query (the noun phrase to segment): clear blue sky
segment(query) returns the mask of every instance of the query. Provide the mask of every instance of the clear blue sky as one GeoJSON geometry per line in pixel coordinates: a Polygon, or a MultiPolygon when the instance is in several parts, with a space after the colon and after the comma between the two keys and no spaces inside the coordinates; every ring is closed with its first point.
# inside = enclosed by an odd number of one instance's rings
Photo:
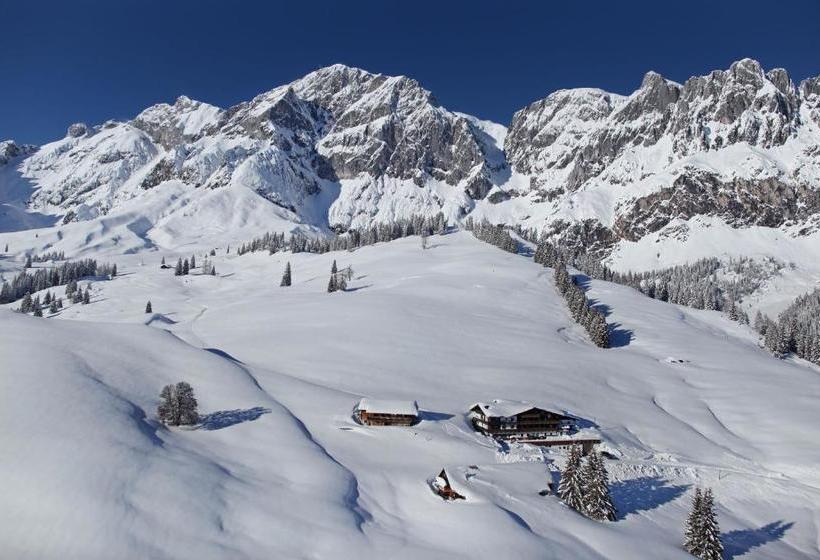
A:
{"type": "Polygon", "coordinates": [[[0,138],[14,138],[20,142],[41,143],[62,137],[68,124],[78,121],[98,123],[111,118],[129,118],[153,103],[173,100],[181,94],[225,107],[291,80],[321,66],[339,62],[387,74],[405,74],[417,79],[447,107],[507,124],[514,111],[556,89],[591,85],[623,94],[633,91],[650,68],[678,82],[748,56],[760,60],[765,68],[786,67],[795,81],[820,73],[820,0],[637,2],[577,2],[500,0],[495,2],[438,0],[343,2],[306,1],[272,2],[153,0],[64,1],[0,0],[0,138]]]}

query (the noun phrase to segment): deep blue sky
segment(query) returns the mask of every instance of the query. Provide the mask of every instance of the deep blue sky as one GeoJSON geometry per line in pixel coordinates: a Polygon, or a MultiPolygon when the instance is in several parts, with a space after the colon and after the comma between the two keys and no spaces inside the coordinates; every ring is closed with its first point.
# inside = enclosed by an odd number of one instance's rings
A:
{"type": "Polygon", "coordinates": [[[621,93],[631,93],[650,68],[678,81],[719,68],[745,56],[759,59],[765,68],[785,66],[796,81],[820,73],[820,0],[635,2],[471,1],[409,1],[327,2],[316,0],[272,2],[152,0],[64,1],[0,0],[0,139],[12,137],[22,142],[41,143],[62,137],[68,124],[78,121],[97,123],[110,118],[130,118],[148,105],[185,95],[225,107],[294,79],[318,67],[340,62],[387,74],[405,74],[417,79],[447,107],[507,124],[515,110],[561,87],[594,86],[621,93]]]}

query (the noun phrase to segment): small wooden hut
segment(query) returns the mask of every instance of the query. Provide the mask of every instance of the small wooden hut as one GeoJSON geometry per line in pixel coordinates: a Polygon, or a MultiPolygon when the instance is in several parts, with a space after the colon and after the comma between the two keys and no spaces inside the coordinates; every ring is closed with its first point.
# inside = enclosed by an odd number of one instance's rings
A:
{"type": "Polygon", "coordinates": [[[449,500],[465,499],[465,497],[456,491],[451,485],[449,478],[446,473],[445,469],[442,469],[438,476],[433,480],[432,485],[433,491],[444,499],[449,500]]]}
{"type": "Polygon", "coordinates": [[[398,401],[363,398],[356,407],[354,411],[354,417],[363,424],[373,426],[409,426],[415,424],[419,421],[419,413],[417,403],[413,401],[398,401]]]}

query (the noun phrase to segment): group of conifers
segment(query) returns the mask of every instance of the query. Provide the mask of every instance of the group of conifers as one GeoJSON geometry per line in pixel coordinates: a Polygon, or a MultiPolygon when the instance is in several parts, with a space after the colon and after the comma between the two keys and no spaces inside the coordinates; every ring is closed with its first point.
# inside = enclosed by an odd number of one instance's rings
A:
{"type": "MultiPolygon", "coordinates": [[[[580,446],[572,446],[566,465],[561,473],[558,495],[565,504],[591,519],[602,521],[616,521],[617,512],[609,492],[607,471],[601,453],[594,451],[583,462],[580,446]]],[[[703,560],[721,560],[723,552],[723,548],[720,538],[720,532],[715,511],[712,490],[708,488],[703,491],[699,487],[695,493],[690,514],[686,522],[684,544],[684,548],[692,555],[703,560]]]]}

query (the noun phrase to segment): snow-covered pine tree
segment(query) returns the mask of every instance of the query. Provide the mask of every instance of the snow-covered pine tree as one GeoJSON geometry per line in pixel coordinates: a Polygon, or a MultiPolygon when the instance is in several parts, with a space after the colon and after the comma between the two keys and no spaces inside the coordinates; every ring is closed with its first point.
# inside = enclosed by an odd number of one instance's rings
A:
{"type": "Polygon", "coordinates": [[[150,300],[149,300],[146,305],[145,309],[145,313],[152,313],[152,305],[150,300]]]}
{"type": "Polygon", "coordinates": [[[82,303],[85,304],[89,304],[90,302],[90,297],[91,295],[90,290],[90,286],[87,286],[85,291],[83,294],[82,299],[82,303]]]}
{"type": "Polygon", "coordinates": [[[112,278],[117,276],[117,267],[116,262],[114,265],[113,263],[111,270],[110,275],[112,278]]]}
{"type": "Polygon", "coordinates": [[[163,256],[161,260],[161,266],[165,266],[166,264],[165,257],[163,256]]]}
{"type": "Polygon", "coordinates": [[[31,268],[32,266],[32,257],[29,255],[28,255],[25,262],[24,267],[26,269],[31,268]]]}
{"type": "Polygon", "coordinates": [[[608,483],[608,474],[601,455],[598,451],[592,451],[587,458],[586,464],[582,470],[582,477],[584,485],[583,508],[584,513],[590,518],[601,521],[615,521],[617,517],[617,512],[610,495],[608,483]]]}
{"type": "Polygon", "coordinates": [[[43,300],[43,304],[45,305],[49,305],[51,302],[51,294],[49,290],[45,295],[43,300]]]}
{"type": "Polygon", "coordinates": [[[706,488],[702,494],[699,510],[692,528],[692,536],[689,540],[690,545],[689,552],[702,560],[721,560],[723,556],[723,547],[720,537],[720,532],[714,507],[714,498],[711,488],[706,488]]]}
{"type": "Polygon", "coordinates": [[[183,260],[182,269],[182,275],[188,275],[190,271],[190,265],[188,259],[183,260]]]}
{"type": "Polygon", "coordinates": [[[281,281],[280,286],[285,287],[291,286],[291,266],[289,262],[287,262],[281,281]]]}
{"type": "Polygon", "coordinates": [[[684,535],[684,548],[692,554],[695,549],[694,544],[697,536],[700,532],[702,505],[702,493],[700,488],[696,488],[695,493],[692,500],[692,504],[690,512],[687,518],[684,535]]]}
{"type": "Polygon", "coordinates": [[[210,256],[215,256],[216,254],[215,248],[214,250],[213,247],[210,251],[210,256]]]}
{"type": "Polygon", "coordinates": [[[331,274],[335,275],[338,271],[336,260],[334,259],[332,264],[331,273],[331,274]]]}
{"type": "Polygon", "coordinates": [[[191,259],[190,260],[190,269],[195,269],[196,267],[196,262],[195,255],[192,255],[191,259]]]}
{"type": "Polygon", "coordinates": [[[63,307],[63,300],[62,298],[58,298],[57,301],[57,305],[58,309],[62,309],[63,307]]]}
{"type": "Polygon", "coordinates": [[[34,317],[43,317],[43,314],[41,306],[37,305],[34,309],[33,314],[34,317]]]}
{"type": "Polygon", "coordinates": [[[175,276],[179,276],[183,275],[183,265],[181,257],[179,258],[175,268],[175,276]]]}
{"type": "Polygon", "coordinates": [[[336,279],[336,275],[332,273],[329,280],[327,291],[330,293],[337,291],[336,279]]]}
{"type": "Polygon", "coordinates": [[[565,467],[561,472],[561,477],[558,490],[558,495],[563,502],[568,506],[578,511],[583,511],[583,486],[581,477],[582,475],[581,450],[579,446],[575,445],[571,449],[565,467]]]}
{"type": "Polygon", "coordinates": [[[57,300],[56,298],[51,300],[51,303],[49,307],[49,313],[54,314],[58,312],[59,308],[58,307],[57,300]]]}

